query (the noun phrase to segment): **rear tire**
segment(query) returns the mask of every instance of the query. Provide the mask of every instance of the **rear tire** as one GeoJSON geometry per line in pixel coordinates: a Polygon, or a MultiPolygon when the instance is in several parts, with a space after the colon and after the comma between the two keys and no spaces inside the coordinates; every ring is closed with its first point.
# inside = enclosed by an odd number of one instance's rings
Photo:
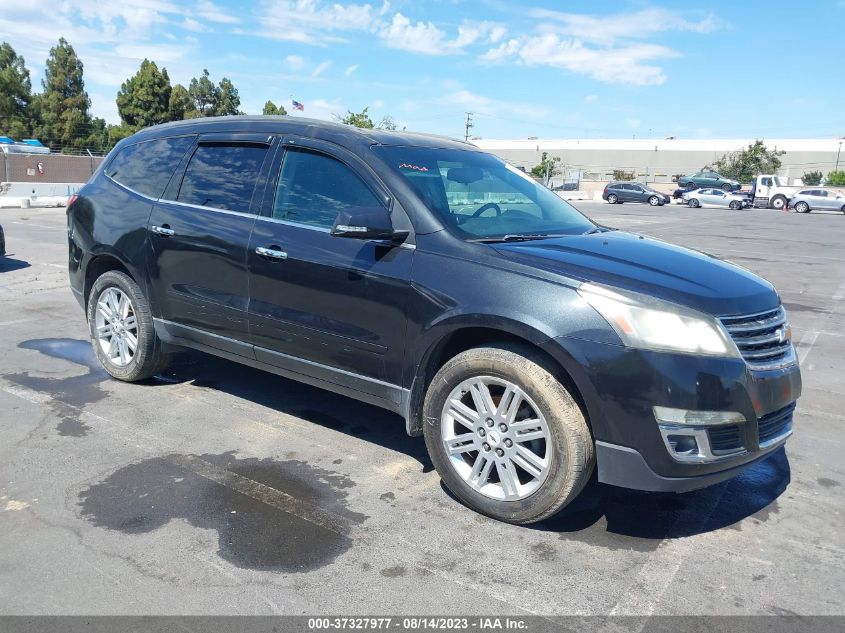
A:
{"type": "Polygon", "coordinates": [[[734,189],[733,188],[730,184],[726,183],[721,186],[721,188],[722,190],[729,193],[730,192],[734,189]]]}
{"type": "Polygon", "coordinates": [[[691,198],[688,201],[688,206],[692,208],[698,208],[700,205],[699,199],[691,198]]]}
{"type": "Polygon", "coordinates": [[[547,360],[537,351],[519,345],[501,344],[470,349],[449,360],[432,379],[424,400],[424,435],[429,454],[444,483],[455,496],[475,511],[499,520],[516,524],[526,524],[541,521],[555,514],[577,496],[589,479],[595,464],[593,440],[585,419],[574,399],[549,368],[547,360]]]}
{"type": "Polygon", "coordinates": [[[607,202],[611,204],[616,204],[618,201],[618,197],[614,194],[609,194],[607,198],[607,202]]]}
{"type": "Polygon", "coordinates": [[[123,381],[132,382],[144,380],[163,370],[169,362],[169,355],[164,352],[162,344],[155,331],[149,304],[138,285],[125,273],[118,271],[107,271],[94,282],[90,293],[86,312],[93,349],[103,368],[113,377],[123,381]]]}

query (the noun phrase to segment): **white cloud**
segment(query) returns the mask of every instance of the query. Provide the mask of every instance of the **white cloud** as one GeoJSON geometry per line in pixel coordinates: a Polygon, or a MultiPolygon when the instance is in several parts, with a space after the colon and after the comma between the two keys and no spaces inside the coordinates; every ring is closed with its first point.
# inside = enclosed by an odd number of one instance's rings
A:
{"type": "Polygon", "coordinates": [[[90,93],[89,96],[91,100],[91,116],[103,118],[107,123],[116,124],[120,122],[120,117],[118,112],[114,95],[109,96],[98,93],[90,93]]]}
{"type": "Polygon", "coordinates": [[[322,62],[312,70],[311,77],[314,78],[318,77],[326,70],[332,65],[332,62],[328,60],[322,62]]]}
{"type": "Polygon", "coordinates": [[[553,32],[509,40],[484,54],[480,59],[494,63],[519,62],[529,65],[540,65],[556,67],[578,74],[584,74],[602,82],[616,82],[637,85],[658,85],[665,82],[666,76],[662,68],[651,62],[679,56],[676,52],[666,46],[644,43],[633,43],[610,47],[591,46],[578,39],[561,37],[553,32]]]}
{"type": "Polygon", "coordinates": [[[285,59],[285,61],[291,70],[297,71],[303,68],[306,60],[302,57],[297,55],[288,55],[285,59]]]}
{"type": "Polygon", "coordinates": [[[584,98],[584,102],[587,103],[596,102],[594,101],[598,100],[598,95],[594,94],[589,94],[591,95],[586,95],[584,98]]]}
{"type": "Polygon", "coordinates": [[[341,39],[329,33],[336,32],[369,30],[373,25],[379,14],[371,4],[353,4],[347,5],[329,4],[316,0],[305,0],[283,1],[263,0],[260,19],[262,27],[261,35],[269,38],[315,44],[337,41],[341,39]]]}
{"type": "Polygon", "coordinates": [[[465,21],[457,30],[457,34],[454,39],[449,39],[446,33],[431,22],[416,21],[416,23],[397,11],[393,16],[389,24],[382,25],[378,34],[387,47],[429,55],[445,55],[459,53],[469,46],[485,38],[492,43],[499,41],[507,31],[504,26],[490,22],[475,22],[465,21]]]}
{"type": "Polygon", "coordinates": [[[691,21],[680,12],[661,8],[651,8],[634,12],[603,16],[569,13],[543,9],[533,9],[528,12],[531,17],[543,20],[542,30],[578,38],[583,41],[599,44],[612,44],[621,39],[645,39],[658,33],[668,31],[682,31],[700,33],[708,33],[727,26],[724,22],[713,15],[709,14],[696,21],[691,21]]]}
{"type": "Polygon", "coordinates": [[[226,12],[209,0],[198,0],[196,4],[195,14],[208,21],[223,24],[235,24],[240,22],[239,18],[226,12]]]}
{"type": "Polygon", "coordinates": [[[645,41],[664,31],[706,33],[728,26],[712,13],[693,21],[680,12],[659,8],[654,8],[599,17],[593,15],[568,13],[543,9],[528,10],[528,16],[539,20],[534,33],[516,36],[489,50],[480,57],[482,61],[505,64],[513,62],[539,66],[550,66],[589,76],[598,81],[623,83],[635,85],[660,85],[668,79],[659,62],[679,56],[677,52],[666,46],[645,41]]]}
{"type": "Polygon", "coordinates": [[[347,77],[351,76],[359,67],[359,65],[358,64],[354,64],[347,67],[344,73],[344,76],[347,77]]]}
{"type": "Polygon", "coordinates": [[[205,32],[211,30],[208,26],[190,17],[186,17],[180,26],[184,29],[196,32],[205,32]]]}

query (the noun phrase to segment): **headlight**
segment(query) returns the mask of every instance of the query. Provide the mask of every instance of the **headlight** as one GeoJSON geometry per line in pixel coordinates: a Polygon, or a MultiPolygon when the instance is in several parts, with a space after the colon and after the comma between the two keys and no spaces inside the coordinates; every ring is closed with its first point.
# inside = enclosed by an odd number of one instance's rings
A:
{"type": "Polygon", "coordinates": [[[579,294],[606,319],[627,346],[635,348],[725,357],[741,357],[736,346],[715,318],[675,304],[637,293],[615,290],[587,282],[578,289],[579,294]]]}

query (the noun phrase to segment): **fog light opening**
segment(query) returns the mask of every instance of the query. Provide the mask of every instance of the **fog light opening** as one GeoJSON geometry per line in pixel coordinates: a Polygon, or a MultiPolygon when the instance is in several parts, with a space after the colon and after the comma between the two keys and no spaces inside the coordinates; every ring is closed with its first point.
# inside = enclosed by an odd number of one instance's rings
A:
{"type": "Polygon", "coordinates": [[[698,455],[699,451],[698,445],[695,437],[687,435],[668,435],[667,440],[675,454],[680,455],[698,455]]]}

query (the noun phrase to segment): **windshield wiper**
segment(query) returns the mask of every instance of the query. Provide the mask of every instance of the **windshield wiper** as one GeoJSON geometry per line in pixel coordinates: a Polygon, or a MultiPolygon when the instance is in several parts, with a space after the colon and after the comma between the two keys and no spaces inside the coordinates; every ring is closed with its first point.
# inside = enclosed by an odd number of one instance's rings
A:
{"type": "Polygon", "coordinates": [[[566,236],[563,234],[507,234],[507,235],[496,237],[482,238],[472,239],[467,241],[481,243],[495,243],[520,241],[539,240],[566,236]]]}
{"type": "Polygon", "coordinates": [[[581,235],[587,235],[612,231],[616,230],[616,229],[609,227],[598,225],[588,230],[581,235]]]}

